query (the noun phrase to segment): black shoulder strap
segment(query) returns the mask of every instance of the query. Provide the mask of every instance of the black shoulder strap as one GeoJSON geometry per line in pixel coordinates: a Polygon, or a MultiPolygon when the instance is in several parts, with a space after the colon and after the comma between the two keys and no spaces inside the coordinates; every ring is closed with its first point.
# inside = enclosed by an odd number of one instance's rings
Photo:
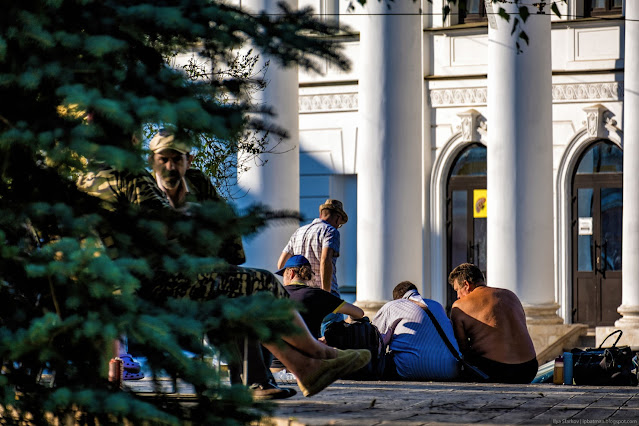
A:
{"type": "Polygon", "coordinates": [[[412,300],[411,301],[422,308],[426,313],[430,319],[441,338],[453,356],[465,367],[472,371],[484,380],[488,380],[489,376],[478,368],[473,366],[467,362],[461,357],[459,353],[454,347],[447,336],[439,323],[432,312],[428,308],[426,304],[422,305],[412,300]]]}

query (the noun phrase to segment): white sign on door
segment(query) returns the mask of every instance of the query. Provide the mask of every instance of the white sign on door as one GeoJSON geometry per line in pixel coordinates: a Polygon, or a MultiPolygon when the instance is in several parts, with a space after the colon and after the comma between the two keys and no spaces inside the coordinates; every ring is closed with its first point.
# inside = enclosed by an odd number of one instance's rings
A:
{"type": "Polygon", "coordinates": [[[591,217],[581,217],[579,218],[578,219],[578,235],[592,235],[593,233],[593,218],[591,217]]]}

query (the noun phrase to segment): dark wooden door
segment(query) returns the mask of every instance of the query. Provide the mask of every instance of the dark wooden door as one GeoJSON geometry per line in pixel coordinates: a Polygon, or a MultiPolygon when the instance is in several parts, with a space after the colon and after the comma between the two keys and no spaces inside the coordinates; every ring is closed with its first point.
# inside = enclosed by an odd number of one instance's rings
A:
{"type": "MultiPolygon", "coordinates": [[[[471,263],[477,265],[486,276],[486,257],[487,219],[485,214],[486,204],[486,178],[475,176],[459,176],[450,179],[448,187],[447,206],[447,237],[448,241],[447,270],[450,271],[461,263],[471,263]]],[[[450,285],[447,285],[447,312],[450,312],[451,305],[458,297],[450,285]]]]}
{"type": "Polygon", "coordinates": [[[621,304],[621,288],[622,260],[621,256],[623,200],[622,195],[622,173],[610,173],[603,175],[589,174],[576,176],[573,185],[573,255],[572,318],[573,322],[586,324],[592,327],[612,325],[620,316],[616,310],[621,304]]]}
{"type": "MultiPolygon", "coordinates": [[[[487,201],[486,196],[486,147],[478,143],[472,143],[463,149],[454,161],[449,174],[447,188],[447,268],[449,272],[458,265],[466,262],[475,264],[486,274],[487,201]]],[[[448,313],[457,296],[450,285],[446,284],[447,292],[446,309],[448,313]]]]}

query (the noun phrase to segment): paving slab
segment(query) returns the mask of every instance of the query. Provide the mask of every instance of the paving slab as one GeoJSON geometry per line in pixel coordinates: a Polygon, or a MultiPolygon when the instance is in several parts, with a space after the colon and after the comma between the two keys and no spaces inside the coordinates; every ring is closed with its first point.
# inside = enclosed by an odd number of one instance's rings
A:
{"type": "Polygon", "coordinates": [[[293,426],[352,425],[362,426],[391,424],[400,426],[443,425],[498,425],[511,424],[534,425],[593,425],[598,424],[639,425],[639,387],[603,387],[544,384],[517,385],[437,382],[372,382],[338,381],[320,393],[310,398],[305,398],[294,384],[284,384],[299,391],[293,398],[273,402],[275,408],[272,416],[262,421],[261,425],[293,426]]]}

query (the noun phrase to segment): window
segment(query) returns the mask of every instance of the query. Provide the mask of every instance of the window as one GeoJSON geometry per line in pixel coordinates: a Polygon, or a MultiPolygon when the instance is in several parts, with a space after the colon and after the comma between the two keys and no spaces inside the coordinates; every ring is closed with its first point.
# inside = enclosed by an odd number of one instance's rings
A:
{"type": "Polygon", "coordinates": [[[487,21],[486,11],[485,6],[485,0],[459,0],[459,23],[467,23],[482,22],[487,21]]]}
{"type": "Polygon", "coordinates": [[[584,13],[586,17],[590,16],[592,17],[609,15],[620,14],[622,13],[622,6],[623,0],[585,0],[584,9],[584,13]]]}
{"type": "Polygon", "coordinates": [[[612,173],[623,173],[623,155],[621,150],[615,145],[606,141],[599,141],[582,154],[577,172],[578,175],[585,174],[612,173]]]}

